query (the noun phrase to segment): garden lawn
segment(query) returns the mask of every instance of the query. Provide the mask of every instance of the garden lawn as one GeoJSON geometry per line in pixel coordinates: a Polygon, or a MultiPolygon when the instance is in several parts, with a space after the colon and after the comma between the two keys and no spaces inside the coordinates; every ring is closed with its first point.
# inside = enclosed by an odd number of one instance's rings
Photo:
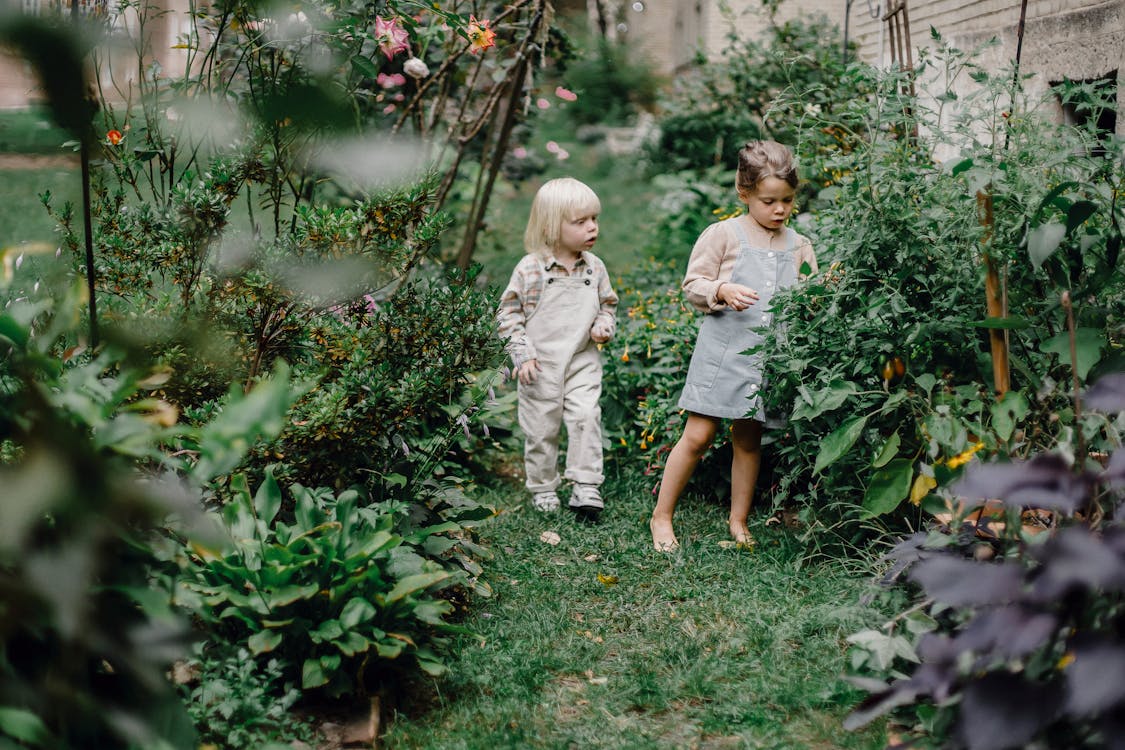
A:
{"type": "Polygon", "coordinates": [[[386,748],[816,748],[884,748],[882,724],[855,734],[842,730],[841,720],[865,695],[843,681],[848,635],[886,619],[858,603],[870,579],[840,562],[808,564],[789,530],[766,525],[759,514],[750,521],[759,545],[753,553],[726,546],[726,509],[688,495],[676,515],[682,550],[668,555],[652,552],[646,523],[652,502],[650,487],[627,489],[620,485],[606,487],[607,509],[599,526],[582,525],[567,511],[544,516],[532,510],[519,487],[500,492],[495,500],[500,514],[481,528],[482,542],[495,552],[485,571],[495,596],[472,604],[464,624],[477,635],[460,639],[449,675],[436,682],[432,700],[401,705],[385,739],[386,748]],[[553,545],[540,538],[546,532],[556,532],[561,540],[553,545]]]}

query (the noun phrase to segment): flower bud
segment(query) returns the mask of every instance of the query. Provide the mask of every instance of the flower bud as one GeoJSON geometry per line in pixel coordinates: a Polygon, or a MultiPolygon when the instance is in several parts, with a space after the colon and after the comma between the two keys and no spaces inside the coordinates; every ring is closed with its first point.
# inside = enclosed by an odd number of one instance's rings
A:
{"type": "Polygon", "coordinates": [[[425,62],[419,58],[415,57],[411,57],[403,63],[403,71],[408,75],[416,79],[421,79],[427,77],[430,72],[425,62]]]}

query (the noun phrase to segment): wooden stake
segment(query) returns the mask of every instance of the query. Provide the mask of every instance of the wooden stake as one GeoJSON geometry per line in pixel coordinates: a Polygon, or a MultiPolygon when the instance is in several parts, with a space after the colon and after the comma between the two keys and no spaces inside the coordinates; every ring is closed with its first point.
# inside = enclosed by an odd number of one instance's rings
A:
{"type": "MultiPolygon", "coordinates": [[[[994,223],[992,197],[989,191],[978,191],[977,196],[978,212],[981,224],[985,231],[982,237],[982,252],[985,268],[985,285],[987,314],[989,319],[1003,319],[1007,314],[1002,295],[1002,291],[998,269],[989,249],[994,223]]],[[[1008,348],[1004,329],[990,328],[989,333],[994,379],[994,386],[998,396],[1003,396],[1010,388],[1010,372],[1008,348]]]]}

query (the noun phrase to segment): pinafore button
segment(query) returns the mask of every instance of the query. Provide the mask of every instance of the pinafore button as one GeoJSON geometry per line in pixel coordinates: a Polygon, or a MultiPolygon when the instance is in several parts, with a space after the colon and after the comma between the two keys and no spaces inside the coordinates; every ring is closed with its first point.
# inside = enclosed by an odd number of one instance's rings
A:
{"type": "Polygon", "coordinates": [[[590,285],[591,281],[588,279],[585,280],[585,285],[590,285]]]}

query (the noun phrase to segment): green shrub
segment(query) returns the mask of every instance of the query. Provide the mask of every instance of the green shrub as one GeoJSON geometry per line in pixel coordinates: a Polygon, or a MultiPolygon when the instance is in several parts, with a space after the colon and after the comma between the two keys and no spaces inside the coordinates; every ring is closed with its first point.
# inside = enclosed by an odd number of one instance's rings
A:
{"type": "Polygon", "coordinates": [[[262,748],[273,742],[275,747],[288,747],[295,739],[309,744],[313,739],[313,728],[293,710],[303,693],[291,683],[285,683],[281,663],[272,658],[260,665],[247,650],[239,648],[224,656],[216,656],[198,648],[194,659],[183,664],[184,668],[198,671],[197,677],[181,687],[181,694],[199,734],[200,742],[224,749],[262,748]]]}
{"type": "Polygon", "coordinates": [[[1082,382],[1108,367],[1120,345],[1122,278],[1106,266],[1120,246],[1122,211],[1110,197],[1123,181],[1120,156],[1078,156],[1090,142],[1086,134],[1047,122],[1023,102],[1010,117],[996,107],[1009,96],[1010,72],[990,74],[975,65],[972,55],[940,46],[935,56],[921,59],[921,70],[950,81],[962,71],[980,86],[973,94],[961,95],[959,115],[944,128],[937,125],[943,105],[955,95],[938,96],[937,110],[903,96],[900,76],[862,73],[880,93],[871,103],[856,101],[850,118],[872,122],[865,142],[833,156],[829,163],[837,183],[826,190],[812,230],[823,273],[776,298],[779,328],[767,342],[770,404],[790,412],[790,423],[774,452],[781,480],[776,501],[797,505],[814,536],[828,529],[838,530],[845,544],[862,540],[867,524],[922,522],[921,511],[902,501],[920,502],[937,486],[948,484],[974,455],[1024,455],[1062,443],[1104,447],[1114,444],[1118,427],[1072,408],[1069,391],[1074,375],[1082,382]],[[1010,341],[1013,389],[1000,402],[994,398],[988,331],[999,325],[1010,341]],[[992,258],[1006,284],[1008,318],[985,320],[983,252],[992,258]],[[978,191],[991,199],[991,224],[979,207],[978,191]],[[960,154],[942,163],[933,158],[940,148],[960,154]],[[1070,366],[1071,321],[1078,368],[1070,366]],[[1075,307],[1072,321],[1063,301],[1062,291],[1075,307]]]}
{"type": "Polygon", "coordinates": [[[365,689],[378,689],[393,683],[396,672],[416,666],[434,675],[442,671],[440,632],[456,629],[444,620],[453,606],[436,594],[466,580],[425,557],[427,548],[442,541],[434,535],[450,530],[448,526],[423,528],[406,538],[394,533],[395,506],[364,507],[361,493],[351,489],[335,494],[330,490],[292,485],[293,510],[289,521],[282,516],[282,492],[270,472],[253,496],[241,475],[232,480],[232,496],[221,510],[227,537],[220,548],[189,547],[188,554],[177,558],[183,568],[177,602],[200,614],[225,642],[243,645],[254,655],[279,660],[286,678],[299,683],[303,690],[321,690],[335,696],[365,689]]]}
{"type": "MultiPolygon", "coordinates": [[[[1118,680],[1105,678],[1125,662],[1121,633],[1125,622],[1125,534],[1121,514],[1125,507],[1121,484],[1124,464],[1119,448],[1094,469],[1075,467],[1062,454],[1040,454],[1027,461],[975,465],[947,494],[976,505],[987,501],[1000,506],[994,520],[974,524],[958,512],[947,529],[918,533],[903,541],[888,555],[889,571],[882,582],[895,593],[906,591],[911,596],[905,607],[882,628],[853,634],[852,668],[872,695],[847,719],[846,726],[856,728],[885,713],[893,715],[916,748],[1001,748],[1030,746],[1059,749],[1112,747],[1119,734],[1119,711],[1125,694],[1118,680]],[[1035,538],[1021,529],[1021,517],[1029,501],[1063,519],[1078,514],[1083,522],[1065,521],[1035,538]]],[[[1105,376],[1083,395],[1094,408],[1111,413],[1125,411],[1125,373],[1105,376]]]]}
{"type": "Polygon", "coordinates": [[[627,125],[642,111],[649,111],[655,107],[661,80],[654,74],[650,65],[633,59],[633,54],[625,44],[599,38],[591,46],[591,52],[568,62],[562,74],[566,87],[577,94],[577,100],[565,104],[567,115],[578,125],[627,125]]]}

